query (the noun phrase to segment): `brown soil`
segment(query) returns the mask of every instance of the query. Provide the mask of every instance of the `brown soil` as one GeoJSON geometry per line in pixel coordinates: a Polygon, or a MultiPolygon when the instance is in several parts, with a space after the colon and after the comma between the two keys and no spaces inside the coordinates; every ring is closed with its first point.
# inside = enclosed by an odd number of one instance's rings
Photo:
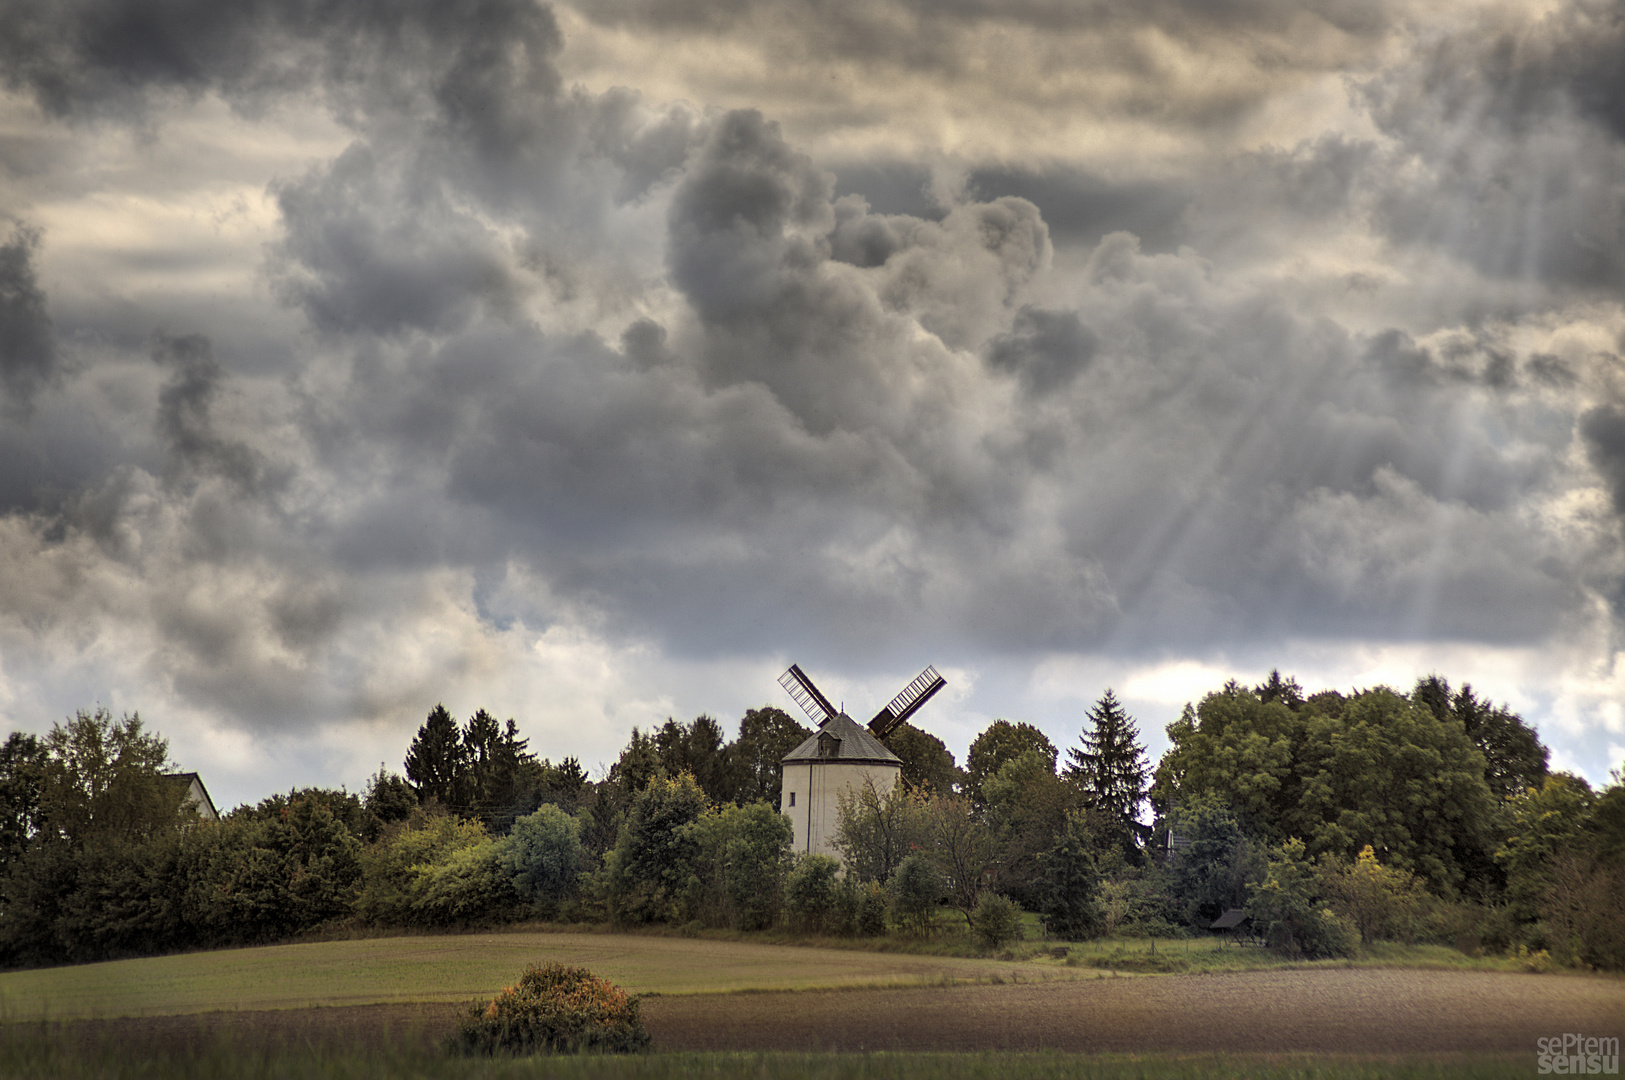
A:
{"type": "MultiPolygon", "coordinates": [[[[1106,978],[1056,983],[879,990],[654,997],[644,1000],[644,1015],[657,1050],[1058,1050],[1104,1052],[1523,1053],[1533,1054],[1536,1038],[1566,1032],[1625,1037],[1625,981],[1486,973],[1345,969],[1135,978],[1106,978]]],[[[460,1006],[441,1004],[350,1007],[71,1021],[56,1029],[76,1041],[112,1041],[135,1052],[214,1044],[360,1046],[436,1044],[451,1030],[460,1006]]]]}

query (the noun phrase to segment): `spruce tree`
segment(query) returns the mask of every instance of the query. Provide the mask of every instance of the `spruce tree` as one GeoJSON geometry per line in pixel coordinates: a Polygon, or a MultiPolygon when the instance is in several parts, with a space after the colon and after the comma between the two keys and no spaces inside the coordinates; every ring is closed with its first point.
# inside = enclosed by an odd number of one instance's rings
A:
{"type": "Polygon", "coordinates": [[[421,799],[432,798],[449,807],[454,803],[464,767],[464,752],[457,724],[442,704],[436,704],[410,745],[405,764],[406,775],[421,799]]]}
{"type": "Polygon", "coordinates": [[[1088,714],[1088,726],[1080,737],[1080,745],[1069,750],[1070,765],[1066,771],[1067,779],[1079,784],[1087,804],[1117,831],[1126,855],[1134,855],[1148,829],[1138,821],[1139,811],[1147,796],[1150,765],[1134,720],[1124,710],[1111,689],[1107,689],[1088,714]]]}

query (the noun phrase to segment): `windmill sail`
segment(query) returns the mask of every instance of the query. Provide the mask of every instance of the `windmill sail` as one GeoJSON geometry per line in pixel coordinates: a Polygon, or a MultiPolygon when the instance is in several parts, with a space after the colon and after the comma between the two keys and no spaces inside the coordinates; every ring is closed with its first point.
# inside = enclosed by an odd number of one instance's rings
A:
{"type": "Polygon", "coordinates": [[[916,711],[933,695],[945,685],[945,680],[932,666],[928,666],[913,680],[884,708],[867,725],[877,738],[884,738],[916,711]]]}
{"type": "Polygon", "coordinates": [[[797,665],[793,665],[779,677],[778,682],[815,724],[820,727],[839,713],[797,665]]]}

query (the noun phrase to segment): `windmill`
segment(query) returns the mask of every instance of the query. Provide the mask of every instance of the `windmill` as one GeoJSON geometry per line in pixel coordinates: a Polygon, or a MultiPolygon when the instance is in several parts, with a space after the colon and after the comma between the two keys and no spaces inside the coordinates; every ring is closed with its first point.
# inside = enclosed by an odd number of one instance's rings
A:
{"type": "Polygon", "coordinates": [[[881,742],[945,685],[945,679],[929,665],[871,719],[865,728],[834,706],[798,665],[793,664],[777,681],[815,724],[817,731],[783,757],[783,792],[780,809],[792,818],[795,851],[837,855],[830,844],[835,832],[839,792],[872,784],[880,793],[889,793],[901,772],[902,760],[881,742]]]}

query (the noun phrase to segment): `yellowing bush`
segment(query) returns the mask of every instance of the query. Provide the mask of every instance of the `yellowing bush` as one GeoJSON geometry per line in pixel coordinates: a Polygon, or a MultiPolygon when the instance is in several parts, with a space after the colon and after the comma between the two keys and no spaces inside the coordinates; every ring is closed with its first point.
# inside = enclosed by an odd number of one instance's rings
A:
{"type": "Polygon", "coordinates": [[[474,1003],[462,1017],[451,1048],[466,1054],[513,1054],[599,1052],[627,1053],[645,1050],[651,1039],[639,1016],[639,1003],[622,989],[584,969],[552,963],[529,967],[516,985],[508,988],[488,1003],[474,1003]]]}

